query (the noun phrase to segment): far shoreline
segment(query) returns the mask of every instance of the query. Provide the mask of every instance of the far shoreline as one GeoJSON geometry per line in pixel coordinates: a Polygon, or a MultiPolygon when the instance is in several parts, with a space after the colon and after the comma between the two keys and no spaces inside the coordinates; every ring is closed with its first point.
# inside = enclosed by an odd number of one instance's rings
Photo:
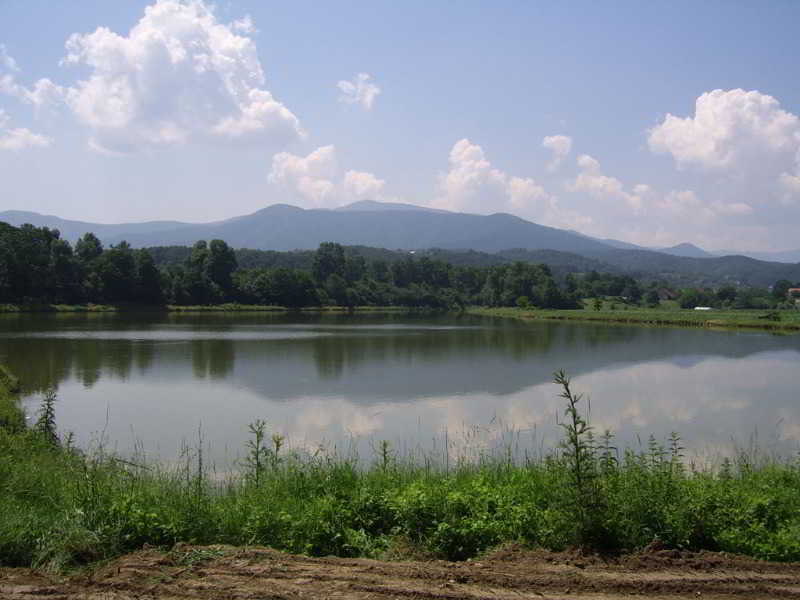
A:
{"type": "Polygon", "coordinates": [[[681,327],[734,330],[739,329],[760,330],[778,333],[800,333],[800,311],[782,311],[778,313],[780,320],[769,320],[768,315],[774,311],[757,310],[730,310],[720,309],[707,312],[696,312],[691,309],[659,309],[635,308],[612,311],[593,311],[586,309],[567,310],[561,309],[544,309],[505,307],[496,308],[480,307],[471,307],[465,311],[471,315],[516,319],[520,320],[573,321],[627,325],[681,327]]]}
{"type": "Polygon", "coordinates": [[[547,309],[508,307],[487,307],[473,306],[451,311],[399,306],[332,306],[286,307],[274,305],[253,305],[234,303],[225,303],[214,305],[158,305],[154,306],[90,304],[82,305],[47,304],[0,304],[0,314],[51,313],[90,313],[94,314],[115,313],[249,313],[358,314],[450,312],[477,316],[523,320],[562,321],[600,323],[623,325],[682,327],[735,330],[759,330],[777,333],[800,333],[800,311],[783,311],[718,309],[710,311],[696,312],[690,309],[670,309],[633,307],[611,310],[594,311],[589,309],[547,309]]]}

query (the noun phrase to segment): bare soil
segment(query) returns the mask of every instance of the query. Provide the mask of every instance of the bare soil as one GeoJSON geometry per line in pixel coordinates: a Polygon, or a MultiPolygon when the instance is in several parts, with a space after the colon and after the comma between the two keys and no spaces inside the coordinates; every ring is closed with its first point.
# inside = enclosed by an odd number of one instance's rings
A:
{"type": "Polygon", "coordinates": [[[316,558],[285,554],[265,548],[200,547],[183,545],[170,552],[146,549],[78,575],[59,577],[25,569],[0,569],[0,597],[4,600],[47,600],[216,599],[268,600],[333,598],[372,599],[468,599],[573,598],[605,600],[624,598],[672,599],[800,598],[800,564],[768,563],[726,554],[657,550],[616,558],[506,548],[481,559],[458,563],[439,561],[386,562],[362,559],[316,558]]]}

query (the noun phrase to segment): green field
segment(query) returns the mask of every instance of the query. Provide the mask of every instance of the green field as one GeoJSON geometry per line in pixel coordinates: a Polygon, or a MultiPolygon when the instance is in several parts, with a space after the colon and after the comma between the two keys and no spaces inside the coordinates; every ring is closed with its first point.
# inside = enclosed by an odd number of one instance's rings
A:
{"type": "Polygon", "coordinates": [[[691,309],[679,309],[675,303],[668,303],[658,308],[646,308],[635,306],[630,306],[620,302],[603,301],[600,310],[596,310],[586,301],[587,307],[582,310],[528,309],[504,307],[498,308],[473,307],[468,310],[470,314],[499,317],[508,317],[529,320],[537,319],[587,321],[613,323],[718,328],[753,328],[789,332],[800,332],[800,310],[784,310],[776,311],[764,310],[714,309],[707,311],[698,311],[691,309]]]}

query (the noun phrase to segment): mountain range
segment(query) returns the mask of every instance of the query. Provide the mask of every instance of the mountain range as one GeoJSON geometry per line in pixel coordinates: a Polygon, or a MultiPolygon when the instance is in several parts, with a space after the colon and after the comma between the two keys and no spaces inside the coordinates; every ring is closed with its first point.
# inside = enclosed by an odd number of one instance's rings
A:
{"type": "MultiPolygon", "coordinates": [[[[174,221],[158,221],[122,224],[101,224],[67,220],[54,216],[22,211],[0,211],[0,220],[16,226],[26,223],[59,229],[63,237],[73,243],[86,232],[92,231],[106,246],[125,240],[135,247],[190,246],[197,240],[223,239],[234,248],[286,251],[317,248],[321,242],[333,241],[344,245],[409,250],[437,249],[453,251],[470,250],[486,253],[514,250],[522,257],[548,251],[551,258],[560,264],[586,264],[586,257],[613,270],[677,281],[713,284],[723,282],[768,285],[781,278],[800,280],[800,265],[766,261],[740,255],[718,257],[689,243],[666,248],[648,248],[616,240],[593,238],[574,231],[543,226],[506,213],[482,215],[451,212],[406,204],[361,201],[336,209],[305,209],[285,204],[273,204],[251,214],[211,223],[193,224],[174,221]]],[[[795,253],[775,253],[787,261],[800,258],[800,249],[795,253]]]]}

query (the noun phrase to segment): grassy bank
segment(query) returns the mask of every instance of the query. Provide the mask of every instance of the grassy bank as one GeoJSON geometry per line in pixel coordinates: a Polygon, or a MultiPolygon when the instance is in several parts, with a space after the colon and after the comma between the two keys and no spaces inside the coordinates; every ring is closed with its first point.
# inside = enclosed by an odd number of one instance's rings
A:
{"type": "Polygon", "coordinates": [[[89,304],[76,305],[60,304],[39,303],[21,304],[7,304],[0,304],[0,314],[5,313],[47,312],[67,312],[71,313],[78,312],[116,312],[118,307],[111,305],[89,304]]]}
{"type": "Polygon", "coordinates": [[[200,450],[186,452],[182,466],[170,468],[136,459],[124,460],[102,452],[84,453],[55,435],[52,412],[40,411],[36,425],[25,429],[14,394],[0,377],[0,404],[18,416],[0,427],[0,564],[58,569],[115,556],[147,545],[170,546],[176,542],[268,545],[283,550],[314,555],[397,557],[417,555],[464,559],[507,541],[559,550],[576,545],[613,552],[634,550],[659,539],[665,547],[730,551],[773,560],[800,560],[800,464],[742,454],[714,469],[693,469],[682,460],[679,438],[651,443],[645,451],[616,451],[612,438],[592,438],[580,412],[580,403],[561,382],[567,408],[563,445],[517,464],[501,453],[475,461],[454,456],[444,464],[440,456],[400,456],[387,443],[379,444],[367,467],[359,457],[286,451],[279,436],[270,438],[262,424],[251,424],[251,438],[237,472],[222,478],[209,476],[200,450]]]}
{"type": "Polygon", "coordinates": [[[358,306],[354,307],[334,306],[307,307],[296,309],[273,305],[256,305],[233,303],[226,303],[213,305],[174,305],[154,306],[132,305],[97,305],[93,304],[81,305],[47,304],[0,304],[0,313],[54,312],[65,313],[108,312],[219,312],[269,312],[286,313],[294,310],[302,312],[317,313],[345,313],[352,312],[365,313],[408,312],[413,310],[407,307],[387,306],[358,306]]]}
{"type": "Polygon", "coordinates": [[[472,307],[466,312],[477,315],[496,317],[506,317],[530,320],[540,319],[545,320],[583,321],[611,323],[692,327],[758,329],[787,332],[800,332],[800,311],[794,310],[775,311],[759,310],[725,310],[697,311],[690,309],[629,307],[625,310],[621,304],[616,310],[609,310],[610,303],[605,303],[600,311],[589,308],[579,310],[527,309],[506,307],[498,308],[472,307]]]}

